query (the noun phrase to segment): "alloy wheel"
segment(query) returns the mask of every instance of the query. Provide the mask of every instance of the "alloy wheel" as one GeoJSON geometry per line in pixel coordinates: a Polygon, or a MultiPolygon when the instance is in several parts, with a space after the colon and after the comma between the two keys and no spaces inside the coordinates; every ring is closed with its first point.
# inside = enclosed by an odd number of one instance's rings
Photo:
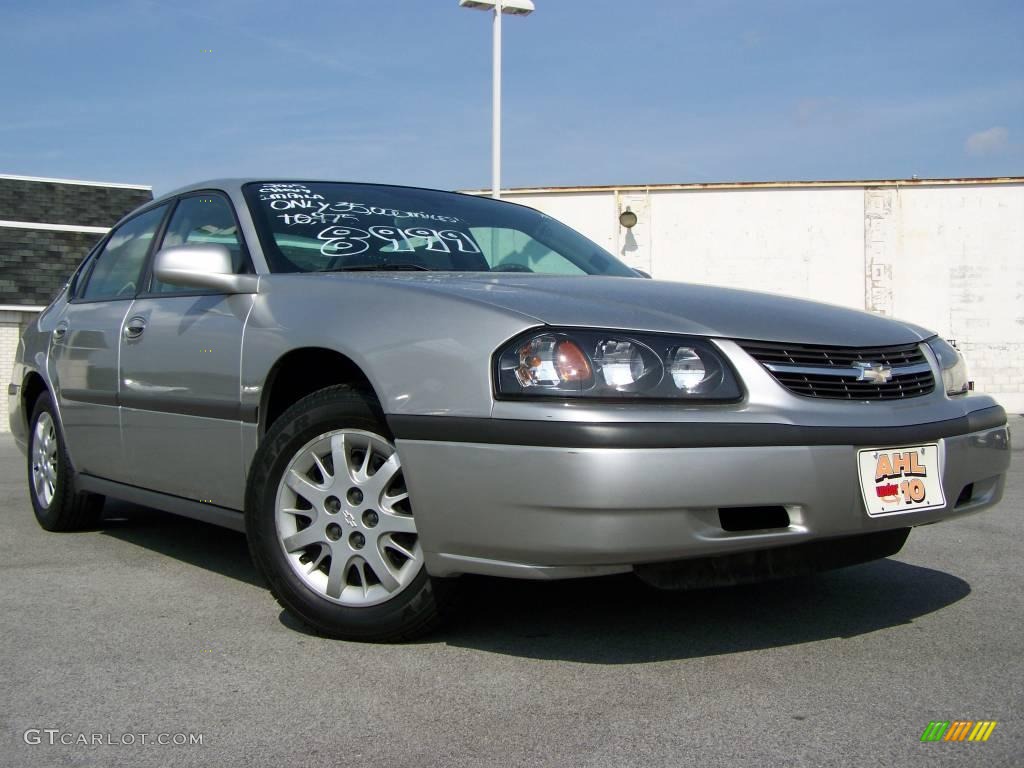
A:
{"type": "Polygon", "coordinates": [[[280,544],[294,573],[317,595],[348,607],[362,607],[384,603],[405,589],[414,579],[424,563],[400,461],[394,446],[382,436],[362,430],[340,429],[317,436],[295,453],[284,471],[277,490],[275,524],[280,544]]]}
{"type": "Polygon", "coordinates": [[[33,431],[31,452],[32,460],[32,485],[38,504],[44,509],[48,509],[54,497],[58,476],[58,465],[57,458],[58,442],[54,422],[49,412],[43,411],[37,420],[33,431]]]}

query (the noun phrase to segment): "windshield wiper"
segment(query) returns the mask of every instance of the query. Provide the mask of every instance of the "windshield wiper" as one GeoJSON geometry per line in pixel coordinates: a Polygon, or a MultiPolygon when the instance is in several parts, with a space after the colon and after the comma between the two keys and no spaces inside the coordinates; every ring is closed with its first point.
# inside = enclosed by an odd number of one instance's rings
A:
{"type": "Polygon", "coordinates": [[[436,271],[423,265],[410,263],[382,263],[380,264],[370,264],[342,266],[328,269],[316,270],[322,272],[366,271],[436,271]]]}

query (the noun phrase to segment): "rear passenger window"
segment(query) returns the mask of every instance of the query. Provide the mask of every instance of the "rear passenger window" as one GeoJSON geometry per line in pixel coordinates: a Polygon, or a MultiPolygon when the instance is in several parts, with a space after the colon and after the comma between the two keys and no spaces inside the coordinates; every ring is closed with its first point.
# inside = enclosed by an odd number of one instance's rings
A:
{"type": "MultiPolygon", "coordinates": [[[[242,247],[235,219],[229,202],[220,195],[206,193],[181,199],[176,206],[165,233],[162,244],[163,248],[188,244],[214,244],[226,246],[231,254],[235,273],[248,273],[248,259],[242,247]]],[[[180,286],[163,283],[153,276],[150,291],[156,293],[182,292],[195,293],[197,289],[185,289],[180,286]]]]}
{"type": "Polygon", "coordinates": [[[145,212],[124,223],[115,230],[94,262],[84,289],[81,293],[81,300],[88,301],[133,298],[136,292],[147,254],[168,206],[164,205],[145,212]]]}

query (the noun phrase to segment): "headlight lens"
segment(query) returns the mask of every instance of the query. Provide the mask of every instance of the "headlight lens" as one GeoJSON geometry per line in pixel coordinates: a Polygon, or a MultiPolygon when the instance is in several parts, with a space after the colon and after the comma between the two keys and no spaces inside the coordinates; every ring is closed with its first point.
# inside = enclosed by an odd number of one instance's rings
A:
{"type": "Polygon", "coordinates": [[[691,395],[714,390],[723,382],[724,369],[715,356],[709,355],[699,347],[689,346],[679,346],[671,351],[668,360],[668,369],[674,384],[679,390],[691,395]]]}
{"type": "Polygon", "coordinates": [[[592,369],[589,361],[583,352],[572,340],[552,334],[543,334],[530,339],[516,350],[515,379],[522,388],[555,388],[563,390],[579,390],[582,383],[592,378],[592,369]]]}
{"type": "Polygon", "coordinates": [[[600,340],[595,344],[594,363],[601,376],[601,384],[604,388],[627,393],[641,391],[657,383],[662,374],[662,363],[652,350],[636,341],[610,338],[600,340]]]}
{"type": "Polygon", "coordinates": [[[965,394],[969,389],[968,374],[965,360],[957,349],[943,339],[936,337],[927,342],[938,360],[941,371],[943,384],[947,395],[953,396],[965,394]]]}
{"type": "Polygon", "coordinates": [[[654,334],[637,334],[613,331],[571,330],[535,332],[511,342],[496,355],[495,381],[498,396],[557,397],[575,396],[596,398],[736,401],[742,396],[739,382],[716,347],[706,340],[654,334]]]}

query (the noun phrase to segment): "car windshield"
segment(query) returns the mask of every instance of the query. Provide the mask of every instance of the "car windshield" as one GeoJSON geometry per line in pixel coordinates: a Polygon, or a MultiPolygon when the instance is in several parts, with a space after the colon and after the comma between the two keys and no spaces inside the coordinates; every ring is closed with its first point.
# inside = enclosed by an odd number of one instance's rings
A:
{"type": "Polygon", "coordinates": [[[633,271],[596,244],[555,219],[526,207],[463,194],[392,186],[323,182],[259,182],[247,184],[244,190],[272,272],[370,271],[374,270],[506,272],[575,275],[638,276],[633,271]]]}

